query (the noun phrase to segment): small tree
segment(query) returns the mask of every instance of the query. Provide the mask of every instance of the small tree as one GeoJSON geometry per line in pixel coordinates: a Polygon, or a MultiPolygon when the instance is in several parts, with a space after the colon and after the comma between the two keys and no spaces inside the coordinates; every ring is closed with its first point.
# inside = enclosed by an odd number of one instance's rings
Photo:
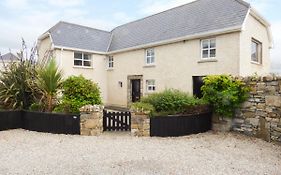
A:
{"type": "Polygon", "coordinates": [[[202,89],[203,93],[203,98],[207,101],[213,106],[214,112],[222,117],[226,116],[227,117],[232,117],[235,111],[235,109],[239,108],[242,102],[243,103],[248,97],[248,93],[250,89],[245,85],[245,83],[240,80],[236,79],[231,76],[225,75],[215,75],[213,76],[208,76],[204,78],[204,84],[201,89],[202,89]]]}
{"type": "Polygon", "coordinates": [[[62,87],[62,80],[63,74],[61,70],[59,70],[59,69],[54,58],[53,58],[51,59],[50,59],[46,66],[41,66],[39,70],[38,71],[38,78],[36,84],[38,88],[42,95],[41,102],[46,103],[43,105],[47,107],[46,108],[48,112],[52,112],[54,104],[54,101],[56,101],[57,94],[58,90],[62,87]]]}
{"type": "Polygon", "coordinates": [[[79,109],[85,105],[94,105],[101,104],[101,100],[100,91],[98,85],[94,83],[90,80],[85,79],[84,77],[80,75],[81,76],[73,76],[66,79],[63,83],[63,95],[61,103],[55,110],[57,112],[78,113],[79,113],[79,109]]]}

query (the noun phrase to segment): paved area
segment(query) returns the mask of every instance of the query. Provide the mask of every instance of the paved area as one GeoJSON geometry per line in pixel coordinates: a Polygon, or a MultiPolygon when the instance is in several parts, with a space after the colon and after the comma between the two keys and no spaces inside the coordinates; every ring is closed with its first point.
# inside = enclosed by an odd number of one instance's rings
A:
{"type": "Polygon", "coordinates": [[[113,134],[107,133],[99,137],[70,136],[40,133],[21,130],[0,131],[0,175],[12,174],[34,174],[38,175],[47,174],[55,174],[59,175],[72,174],[147,174],[173,174],[196,175],[235,175],[239,174],[244,175],[281,175],[281,146],[265,142],[261,140],[247,137],[231,133],[230,134],[216,133],[207,133],[177,138],[137,138],[129,136],[128,133],[122,134],[113,134]]]}

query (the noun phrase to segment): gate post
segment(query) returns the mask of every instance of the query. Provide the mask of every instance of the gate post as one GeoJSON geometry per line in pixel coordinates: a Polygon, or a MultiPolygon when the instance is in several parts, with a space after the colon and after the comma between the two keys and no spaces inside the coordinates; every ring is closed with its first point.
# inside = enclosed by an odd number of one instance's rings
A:
{"type": "Polygon", "coordinates": [[[86,136],[98,136],[102,134],[103,130],[103,111],[104,107],[99,105],[87,105],[81,108],[80,109],[81,114],[80,119],[80,134],[86,136]]]}
{"type": "Polygon", "coordinates": [[[150,135],[150,119],[149,115],[143,114],[144,113],[139,113],[131,112],[131,133],[133,136],[142,137],[149,137],[150,135]]]}

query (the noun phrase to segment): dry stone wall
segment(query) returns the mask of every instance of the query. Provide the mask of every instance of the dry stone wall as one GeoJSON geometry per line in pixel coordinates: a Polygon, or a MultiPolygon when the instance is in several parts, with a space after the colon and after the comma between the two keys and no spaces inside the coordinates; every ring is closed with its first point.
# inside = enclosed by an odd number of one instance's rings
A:
{"type": "Polygon", "coordinates": [[[258,137],[263,139],[267,141],[276,141],[281,143],[281,77],[275,76],[267,76],[265,77],[251,77],[243,78],[247,85],[251,87],[250,97],[243,105],[241,109],[237,111],[234,119],[233,126],[233,130],[243,133],[247,135],[258,137]]]}
{"type": "Polygon", "coordinates": [[[86,136],[98,136],[102,134],[103,130],[103,106],[96,105],[92,106],[90,105],[89,105],[82,107],[80,110],[81,114],[80,119],[80,134],[86,136]]]}
{"type": "Polygon", "coordinates": [[[131,113],[131,132],[133,136],[142,137],[149,137],[150,135],[150,119],[148,115],[144,114],[140,114],[132,112],[131,113]]]}

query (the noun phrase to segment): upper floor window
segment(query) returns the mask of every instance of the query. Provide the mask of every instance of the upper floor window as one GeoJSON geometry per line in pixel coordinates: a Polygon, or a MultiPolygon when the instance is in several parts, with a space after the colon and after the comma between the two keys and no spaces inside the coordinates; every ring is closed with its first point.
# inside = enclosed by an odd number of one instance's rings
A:
{"type": "Polygon", "coordinates": [[[80,52],[75,52],[74,55],[74,66],[89,67],[93,66],[92,65],[91,55],[89,54],[84,53],[80,52]]]}
{"type": "Polygon", "coordinates": [[[147,49],[146,52],[146,64],[149,65],[155,64],[155,54],[154,49],[147,49]]]}
{"type": "Polygon", "coordinates": [[[205,39],[201,41],[201,51],[202,57],[203,59],[214,58],[216,57],[216,39],[205,39]]]}
{"type": "Polygon", "coordinates": [[[114,60],[113,56],[109,56],[108,59],[108,68],[111,69],[114,67],[114,60]]]}
{"type": "Polygon", "coordinates": [[[154,92],[156,89],[155,80],[147,80],[146,82],[147,92],[154,92]]]}
{"type": "Polygon", "coordinates": [[[262,43],[254,39],[252,39],[251,46],[251,61],[257,63],[261,64],[262,62],[262,43]]]}

